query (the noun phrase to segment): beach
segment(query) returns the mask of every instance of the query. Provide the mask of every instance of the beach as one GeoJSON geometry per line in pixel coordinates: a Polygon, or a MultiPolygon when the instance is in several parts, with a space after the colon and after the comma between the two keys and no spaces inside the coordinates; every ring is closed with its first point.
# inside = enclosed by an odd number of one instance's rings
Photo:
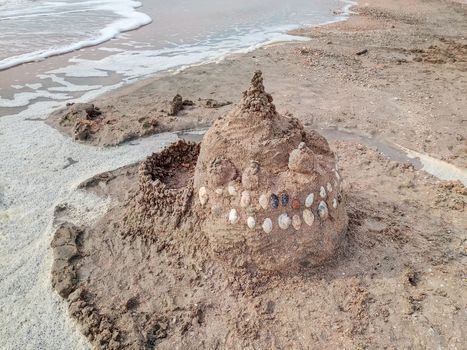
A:
{"type": "MultiPolygon", "coordinates": [[[[461,348],[465,340],[465,283],[463,275],[467,220],[465,214],[467,174],[467,75],[466,5],[465,1],[369,0],[352,7],[350,19],[316,27],[303,27],[284,34],[284,40],[297,34],[297,42],[277,42],[225,56],[209,57],[208,63],[173,68],[142,79],[129,75],[127,80],[110,76],[104,88],[89,89],[66,106],[69,97],[42,101],[39,93],[33,108],[23,108],[17,98],[0,120],[0,240],[1,244],[0,331],[4,349],[99,348],[89,334],[99,337],[99,330],[83,335],[83,318],[66,309],[74,300],[62,300],[50,284],[54,252],[50,244],[58,227],[64,223],[84,227],[83,255],[73,263],[91,277],[83,284],[96,291],[95,309],[108,314],[118,303],[125,304],[134,292],[141,296],[133,322],[130,310],[115,312],[116,324],[123,322],[126,333],[135,325],[147,326],[141,314],[161,312],[155,344],[164,349],[182,344],[187,348],[241,347],[304,348],[313,340],[316,348],[461,348]],[[327,138],[340,164],[349,203],[349,248],[341,261],[308,273],[304,279],[296,277],[250,282],[245,274],[230,280],[227,272],[195,259],[195,273],[167,262],[159,249],[168,249],[166,254],[186,263],[174,242],[148,248],[150,258],[133,253],[142,247],[136,241],[125,247],[125,239],[114,236],[109,223],[119,223],[129,194],[136,191],[135,172],[140,160],[182,138],[198,141],[213,122],[235,107],[255,70],[262,70],[267,88],[281,114],[295,116],[307,130],[316,130],[327,138]],[[108,295],[105,286],[129,283],[124,276],[144,268],[146,259],[159,284],[168,288],[153,290],[161,299],[168,295],[163,307],[143,296],[155,283],[147,276],[140,277],[141,288],[130,288],[119,297],[114,288],[108,295]],[[85,133],[77,133],[76,123],[89,117],[85,133]],[[170,112],[177,93],[183,101],[179,111],[170,112]],[[114,255],[103,248],[110,241],[119,252],[114,255]],[[194,273],[205,282],[185,283],[194,273]],[[116,258],[126,258],[129,263],[127,272],[116,258]],[[182,297],[184,288],[200,292],[182,297]],[[179,276],[184,282],[182,289],[171,276],[179,276]],[[218,329],[205,326],[210,322],[223,324],[218,329]],[[295,333],[286,322],[301,325],[295,333]],[[81,101],[94,104],[92,108],[80,106],[81,101]],[[279,287],[287,298],[282,298],[276,293],[279,287]],[[307,331],[311,319],[314,331],[307,331]]],[[[75,78],[84,80],[86,86],[100,85],[97,77],[75,78]]]]}

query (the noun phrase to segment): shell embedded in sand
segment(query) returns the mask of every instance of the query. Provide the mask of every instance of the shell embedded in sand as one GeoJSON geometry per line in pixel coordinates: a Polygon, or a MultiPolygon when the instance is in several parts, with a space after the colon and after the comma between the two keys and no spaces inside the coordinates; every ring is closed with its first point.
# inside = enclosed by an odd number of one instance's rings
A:
{"type": "Polygon", "coordinates": [[[273,209],[277,209],[279,205],[279,197],[275,194],[271,194],[270,200],[271,206],[273,209]]]}
{"type": "Polygon", "coordinates": [[[250,229],[254,229],[256,225],[256,221],[254,217],[250,216],[247,219],[247,225],[250,229]]]}
{"type": "Polygon", "coordinates": [[[306,208],[303,212],[303,217],[304,221],[308,226],[312,226],[314,222],[314,215],[311,210],[307,209],[306,208]]]}
{"type": "Polygon", "coordinates": [[[273,228],[273,224],[271,219],[270,218],[266,218],[263,222],[262,227],[265,233],[269,233],[271,232],[273,228]]]}
{"type": "Polygon", "coordinates": [[[284,230],[288,229],[292,221],[288,215],[284,213],[285,214],[281,214],[278,218],[278,224],[280,228],[284,230]]]}
{"type": "Polygon", "coordinates": [[[332,202],[332,205],[334,209],[336,209],[338,205],[338,202],[336,198],[334,198],[332,202]]]}
{"type": "Polygon", "coordinates": [[[293,226],[295,230],[299,230],[301,227],[301,221],[300,216],[295,214],[292,218],[292,226],[293,226]]]}
{"type": "Polygon", "coordinates": [[[310,193],[306,198],[305,201],[305,205],[307,208],[311,207],[314,201],[314,193],[310,193]]]}
{"type": "Polygon", "coordinates": [[[328,182],[326,187],[328,192],[331,193],[333,189],[332,190],[332,185],[328,182]]]}
{"type": "Polygon", "coordinates": [[[324,201],[321,201],[318,206],[318,214],[321,219],[324,220],[328,217],[329,213],[327,205],[324,201]]]}
{"type": "Polygon", "coordinates": [[[239,219],[238,214],[236,209],[231,209],[229,213],[228,219],[231,224],[235,224],[237,223],[239,219]]]}
{"type": "Polygon", "coordinates": [[[322,198],[326,198],[326,191],[324,187],[322,185],[320,188],[320,197],[322,198]]]}
{"type": "Polygon", "coordinates": [[[209,195],[208,197],[207,189],[205,187],[201,187],[199,190],[199,200],[201,205],[203,206],[207,203],[208,199],[209,195]]]}
{"type": "Polygon", "coordinates": [[[218,195],[222,195],[223,193],[223,188],[216,188],[215,193],[218,195]]]}
{"type": "Polygon", "coordinates": [[[217,204],[213,204],[211,208],[211,214],[215,217],[221,217],[222,215],[222,207],[219,205],[217,204]]]}
{"type": "Polygon", "coordinates": [[[244,208],[248,207],[250,204],[251,200],[251,196],[249,191],[243,191],[241,195],[240,204],[241,207],[244,208]]]}
{"type": "Polygon", "coordinates": [[[269,200],[268,196],[264,194],[262,194],[259,198],[259,203],[261,207],[265,210],[268,208],[269,200]]]}
{"type": "Polygon", "coordinates": [[[293,209],[299,209],[301,205],[299,200],[298,199],[294,199],[293,198],[292,203],[291,205],[293,209]]]}

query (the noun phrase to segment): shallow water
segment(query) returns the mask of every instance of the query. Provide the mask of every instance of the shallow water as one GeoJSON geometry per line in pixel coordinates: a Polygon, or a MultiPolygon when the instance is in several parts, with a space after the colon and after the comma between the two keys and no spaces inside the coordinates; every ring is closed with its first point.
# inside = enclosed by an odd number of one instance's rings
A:
{"type": "Polygon", "coordinates": [[[158,72],[220,59],[233,52],[247,51],[267,43],[288,40],[306,40],[302,37],[286,35],[286,31],[304,25],[313,25],[345,19],[348,12],[334,13],[348,7],[352,2],[341,0],[292,0],[287,2],[275,0],[241,0],[234,2],[225,2],[214,0],[179,0],[170,2],[159,0],[144,0],[139,8],[139,3],[131,0],[89,0],[85,1],[69,0],[3,0],[0,10],[0,116],[15,114],[39,101],[69,101],[85,96],[89,92],[102,93],[158,72]],[[3,70],[16,64],[45,58],[45,60],[3,70]],[[146,24],[152,20],[150,24],[131,32],[122,32],[146,24]],[[49,57],[52,53],[72,52],[61,56],[49,57]],[[76,49],[103,42],[103,44],[75,51],[76,49]]]}

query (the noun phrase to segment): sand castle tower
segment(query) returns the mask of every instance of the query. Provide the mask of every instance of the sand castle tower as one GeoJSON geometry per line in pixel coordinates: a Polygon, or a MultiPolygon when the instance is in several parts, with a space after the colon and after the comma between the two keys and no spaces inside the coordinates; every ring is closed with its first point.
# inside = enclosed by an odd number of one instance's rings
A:
{"type": "Polygon", "coordinates": [[[340,245],[347,226],[347,217],[340,193],[340,176],[336,169],[335,158],[325,139],[315,132],[305,131],[298,119],[279,115],[272,101],[272,96],[265,92],[261,72],[255,72],[251,85],[236,108],[215,123],[207,132],[202,142],[194,176],[194,188],[198,210],[203,212],[202,230],[208,235],[211,246],[216,255],[232,264],[268,270],[284,270],[297,264],[314,265],[320,264],[332,257],[340,245]]]}
{"type": "MultiPolygon", "coordinates": [[[[236,108],[217,120],[207,132],[199,148],[192,146],[175,145],[176,149],[185,147],[196,162],[189,181],[184,184],[184,190],[179,184],[175,190],[183,200],[175,201],[181,210],[170,210],[169,201],[164,200],[164,193],[171,193],[168,182],[161,179],[148,168],[157,169],[153,159],[162,159],[154,155],[146,161],[152,167],[142,165],[143,172],[140,176],[158,186],[156,198],[146,200],[146,213],[161,201],[165,214],[178,213],[175,220],[167,220],[178,224],[184,220],[183,215],[196,216],[196,230],[200,230],[207,238],[214,257],[233,266],[276,272],[282,272],[302,266],[319,265],[334,257],[341,244],[347,225],[347,217],[340,189],[340,177],[336,167],[335,157],[324,138],[314,131],[306,131],[296,118],[278,115],[270,94],[265,92],[261,72],[255,72],[251,85],[236,108]],[[186,190],[192,193],[191,197],[186,194],[186,190]]],[[[146,194],[146,198],[151,197],[151,187],[144,183],[139,186],[146,194]]],[[[151,216],[160,222],[155,211],[151,216]]]]}

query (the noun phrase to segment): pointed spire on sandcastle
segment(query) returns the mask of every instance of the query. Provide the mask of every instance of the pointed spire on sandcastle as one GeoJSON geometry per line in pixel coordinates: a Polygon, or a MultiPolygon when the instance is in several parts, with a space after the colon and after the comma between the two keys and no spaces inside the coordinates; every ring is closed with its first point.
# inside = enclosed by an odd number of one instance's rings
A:
{"type": "Polygon", "coordinates": [[[251,86],[247,90],[243,92],[243,97],[240,103],[238,108],[244,113],[249,113],[252,115],[259,116],[263,118],[272,118],[278,115],[277,114],[275,106],[273,103],[273,99],[271,95],[265,91],[262,74],[261,70],[257,70],[254,75],[251,81],[251,86]]]}

